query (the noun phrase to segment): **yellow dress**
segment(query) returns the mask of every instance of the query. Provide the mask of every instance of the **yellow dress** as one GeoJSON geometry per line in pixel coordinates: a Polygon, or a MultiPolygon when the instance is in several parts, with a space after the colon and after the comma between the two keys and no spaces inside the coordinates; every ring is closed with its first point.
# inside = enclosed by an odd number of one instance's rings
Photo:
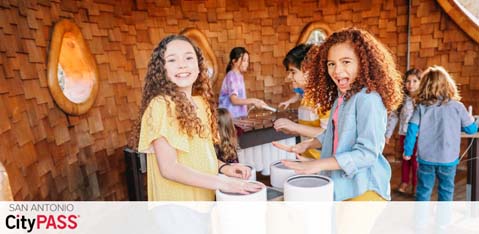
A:
{"type": "MultiPolygon", "coordinates": [[[[213,175],[217,175],[218,166],[211,134],[208,129],[208,138],[203,138],[196,136],[190,138],[185,133],[180,132],[179,123],[176,118],[175,105],[170,98],[164,99],[161,97],[156,97],[150,103],[142,117],[138,151],[143,153],[147,153],[147,177],[148,201],[213,201],[215,198],[214,191],[206,189],[183,184],[163,178],[159,169],[157,157],[161,157],[161,155],[156,156],[153,147],[152,142],[160,137],[164,137],[172,147],[177,150],[177,162],[195,170],[213,175]],[[168,113],[167,104],[167,100],[170,104],[171,113],[168,113]]],[[[192,98],[197,106],[197,113],[200,118],[203,125],[209,127],[207,113],[207,105],[202,97],[197,96],[192,98]]]]}
{"type": "MultiPolygon", "coordinates": [[[[298,123],[304,125],[315,127],[320,127],[326,129],[330,113],[330,111],[326,112],[325,114],[321,114],[319,106],[314,104],[314,102],[306,97],[304,97],[301,101],[300,105],[298,109],[298,123]]],[[[301,155],[316,159],[320,159],[320,151],[314,149],[310,149],[301,155]]],[[[309,139],[308,137],[303,137],[302,135],[301,140],[302,141],[309,139]]]]}

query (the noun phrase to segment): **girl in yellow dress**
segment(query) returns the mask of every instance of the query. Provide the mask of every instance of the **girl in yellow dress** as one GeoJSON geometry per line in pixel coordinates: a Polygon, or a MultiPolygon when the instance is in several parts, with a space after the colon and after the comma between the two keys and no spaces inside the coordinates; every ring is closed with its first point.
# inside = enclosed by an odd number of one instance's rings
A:
{"type": "Polygon", "coordinates": [[[217,160],[213,144],[218,139],[215,105],[204,62],[201,52],[188,38],[180,35],[172,35],[163,39],[153,51],[148,67],[142,97],[139,126],[137,127],[138,151],[147,154],[147,177],[148,199],[152,201],[211,201],[215,199],[214,190],[219,189],[225,192],[246,194],[261,189],[256,185],[234,178],[217,176],[218,171],[231,177],[242,177],[241,170],[237,170],[235,165],[226,164],[217,160]]]}

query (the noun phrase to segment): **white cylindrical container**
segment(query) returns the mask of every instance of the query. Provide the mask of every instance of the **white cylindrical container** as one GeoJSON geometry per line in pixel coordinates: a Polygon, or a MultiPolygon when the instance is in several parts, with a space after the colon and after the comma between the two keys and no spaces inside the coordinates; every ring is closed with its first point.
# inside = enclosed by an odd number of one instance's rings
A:
{"type": "Polygon", "coordinates": [[[259,182],[255,181],[249,181],[249,183],[256,183],[262,185],[262,189],[258,192],[252,193],[246,195],[235,193],[229,193],[223,192],[219,190],[216,190],[216,200],[219,201],[267,201],[267,199],[266,186],[263,184],[259,182]]]}
{"type": "Polygon", "coordinates": [[[333,201],[334,197],[334,184],[331,178],[325,176],[319,175],[296,175],[288,178],[284,183],[284,200],[287,201],[333,201]]]}
{"type": "Polygon", "coordinates": [[[283,188],[284,184],[284,183],[287,179],[295,174],[294,170],[288,168],[283,165],[280,160],[272,163],[270,167],[270,182],[273,187],[279,188],[283,188]]]}
{"type": "Polygon", "coordinates": [[[254,167],[250,165],[244,165],[250,168],[251,170],[251,174],[249,178],[247,179],[250,181],[256,181],[256,171],[254,167]]]}

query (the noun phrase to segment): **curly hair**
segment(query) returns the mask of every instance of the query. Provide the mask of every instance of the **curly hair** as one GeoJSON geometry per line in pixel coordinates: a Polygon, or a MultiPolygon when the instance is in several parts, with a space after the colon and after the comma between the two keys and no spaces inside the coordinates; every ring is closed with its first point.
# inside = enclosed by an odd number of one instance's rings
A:
{"type": "Polygon", "coordinates": [[[226,162],[233,161],[237,159],[237,150],[238,145],[237,134],[231,115],[227,109],[223,108],[218,108],[218,121],[220,141],[219,144],[219,149],[221,153],[222,158],[220,158],[221,161],[226,162]]]}
{"type": "Polygon", "coordinates": [[[428,106],[434,104],[438,101],[441,101],[441,104],[447,103],[448,101],[453,100],[460,101],[461,97],[458,90],[454,80],[446,70],[441,66],[434,65],[428,68],[423,72],[419,88],[415,100],[417,104],[422,104],[428,106]]]}
{"type": "Polygon", "coordinates": [[[191,44],[198,59],[198,64],[200,72],[192,88],[193,95],[200,95],[207,103],[207,115],[211,133],[214,142],[218,142],[218,134],[216,116],[216,102],[213,96],[212,89],[207,74],[207,68],[201,51],[193,42],[183,35],[171,35],[164,38],[153,51],[148,65],[148,69],[144,80],[144,84],[138,119],[133,130],[134,132],[130,140],[130,147],[137,149],[142,117],[152,99],[159,97],[163,98],[167,104],[167,111],[171,117],[170,100],[175,104],[176,119],[178,120],[180,128],[179,130],[191,137],[195,135],[205,138],[208,132],[202,124],[200,119],[196,113],[195,107],[187,98],[185,94],[177,89],[177,85],[167,78],[165,66],[165,52],[169,43],[176,40],[182,40],[191,44]]]}
{"type": "Polygon", "coordinates": [[[388,112],[396,109],[402,102],[403,96],[401,75],[397,68],[392,55],[387,48],[368,32],[357,28],[350,28],[335,32],[327,38],[325,42],[319,46],[313,46],[310,50],[304,62],[304,70],[309,72],[309,77],[306,88],[306,94],[316,103],[320,103],[321,112],[324,113],[331,109],[334,102],[338,96],[338,88],[329,74],[327,66],[328,52],[332,46],[342,43],[349,43],[353,48],[359,60],[359,68],[358,75],[345,95],[346,100],[366,86],[368,93],[375,91],[380,95],[385,106],[388,112]]]}

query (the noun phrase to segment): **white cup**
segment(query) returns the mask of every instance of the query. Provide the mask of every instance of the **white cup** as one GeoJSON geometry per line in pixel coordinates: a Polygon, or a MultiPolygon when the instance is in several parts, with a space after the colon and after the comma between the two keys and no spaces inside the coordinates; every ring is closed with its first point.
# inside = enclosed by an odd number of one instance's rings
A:
{"type": "Polygon", "coordinates": [[[273,162],[270,167],[270,173],[271,171],[270,178],[270,182],[273,187],[279,188],[283,188],[284,184],[284,183],[288,177],[295,175],[295,171],[284,166],[281,162],[281,160],[277,161],[273,162]]]}
{"type": "Polygon", "coordinates": [[[334,197],[334,184],[331,178],[325,176],[319,175],[296,175],[288,178],[284,183],[284,200],[287,201],[333,201],[334,197]]]}

